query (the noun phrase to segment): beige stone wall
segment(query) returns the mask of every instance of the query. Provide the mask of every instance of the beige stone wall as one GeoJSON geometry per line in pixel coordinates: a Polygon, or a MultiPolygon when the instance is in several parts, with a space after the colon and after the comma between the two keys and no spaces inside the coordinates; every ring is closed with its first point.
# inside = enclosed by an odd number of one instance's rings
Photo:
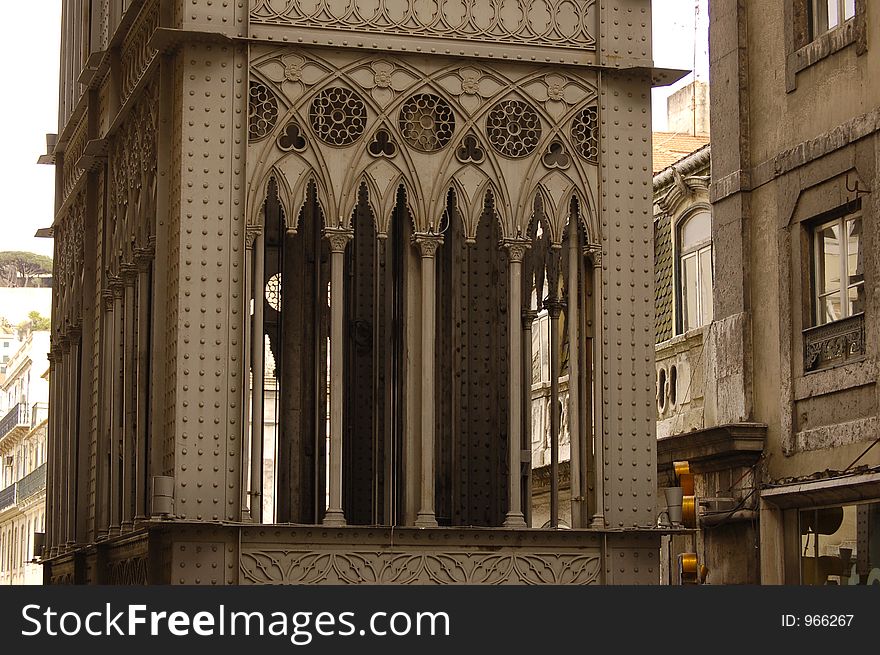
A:
{"type": "MultiPolygon", "coordinates": [[[[716,250],[716,316],[707,343],[718,366],[714,391],[719,423],[729,420],[749,420],[768,424],[767,443],[763,464],[765,484],[818,475],[834,475],[850,467],[880,466],[880,450],[863,451],[877,435],[880,388],[877,384],[878,341],[878,233],[880,138],[880,56],[880,33],[874,28],[880,19],[880,8],[874,2],[857,2],[856,18],[808,43],[798,2],[768,3],[755,0],[718,0],[712,4],[712,85],[727,92],[715,95],[712,118],[714,243],[716,250]],[[861,202],[866,303],[864,353],[822,371],[805,371],[803,331],[813,325],[810,235],[814,224],[861,202]]],[[[797,526],[783,526],[783,514],[767,505],[761,515],[762,581],[776,582],[797,580],[796,561],[784,548],[797,526]]],[[[839,494],[848,494],[844,480],[839,494]]]]}

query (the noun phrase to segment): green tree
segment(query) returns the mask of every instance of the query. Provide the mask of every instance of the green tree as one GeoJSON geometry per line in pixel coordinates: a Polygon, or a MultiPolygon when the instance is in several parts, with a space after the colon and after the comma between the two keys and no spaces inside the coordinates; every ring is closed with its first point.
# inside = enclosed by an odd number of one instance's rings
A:
{"type": "Polygon", "coordinates": [[[21,325],[25,325],[30,324],[30,329],[34,331],[40,331],[44,330],[47,331],[51,329],[51,318],[41,316],[38,311],[34,310],[28,313],[29,320],[21,325]]]}
{"type": "Polygon", "coordinates": [[[23,251],[2,251],[0,255],[0,286],[15,287],[31,287],[31,282],[36,276],[52,272],[53,261],[50,257],[35,253],[23,251]]]}

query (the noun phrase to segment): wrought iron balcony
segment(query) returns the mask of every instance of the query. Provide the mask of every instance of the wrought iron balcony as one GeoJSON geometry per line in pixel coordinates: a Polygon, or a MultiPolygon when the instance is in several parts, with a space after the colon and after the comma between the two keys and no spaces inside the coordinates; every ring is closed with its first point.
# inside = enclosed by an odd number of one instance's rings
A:
{"type": "Polygon", "coordinates": [[[17,502],[21,502],[34,495],[45,488],[46,484],[46,464],[44,463],[33,471],[27,475],[18,482],[17,502]]]}
{"type": "Polygon", "coordinates": [[[14,483],[0,491],[0,512],[10,506],[15,504],[16,498],[16,484],[14,483]]]}
{"type": "Polygon", "coordinates": [[[804,330],[804,368],[805,372],[813,371],[841,364],[864,356],[866,352],[864,312],[844,319],[804,330]]]}
{"type": "Polygon", "coordinates": [[[27,405],[22,403],[17,403],[0,421],[0,438],[4,437],[12,430],[17,427],[30,427],[29,416],[29,409],[27,405]]]}

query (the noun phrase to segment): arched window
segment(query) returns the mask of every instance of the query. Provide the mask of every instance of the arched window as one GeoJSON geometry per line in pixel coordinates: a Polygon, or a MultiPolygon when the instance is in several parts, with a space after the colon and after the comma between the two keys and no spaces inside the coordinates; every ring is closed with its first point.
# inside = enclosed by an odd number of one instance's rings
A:
{"type": "Polygon", "coordinates": [[[707,209],[700,209],[687,216],[679,225],[677,233],[678,243],[678,302],[680,318],[678,324],[680,334],[710,323],[713,315],[712,271],[711,215],[707,209]]]}

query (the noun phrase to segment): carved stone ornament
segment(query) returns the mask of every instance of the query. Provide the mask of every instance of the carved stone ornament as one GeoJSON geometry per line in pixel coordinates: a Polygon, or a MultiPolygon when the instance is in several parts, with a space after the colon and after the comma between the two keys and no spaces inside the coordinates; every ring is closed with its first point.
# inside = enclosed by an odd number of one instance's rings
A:
{"type": "Polygon", "coordinates": [[[522,238],[513,238],[509,239],[503,239],[502,244],[508,251],[509,262],[521,262],[530,246],[530,242],[526,239],[522,238]]]}
{"type": "Polygon", "coordinates": [[[420,253],[423,258],[433,258],[438,248],[443,242],[443,234],[433,233],[415,233],[412,238],[413,242],[418,248],[420,253]]]}
{"type": "Polygon", "coordinates": [[[258,225],[248,225],[245,230],[245,234],[246,246],[247,249],[252,249],[254,245],[256,239],[262,232],[262,227],[258,225]]]}
{"type": "Polygon", "coordinates": [[[825,367],[840,364],[852,359],[864,356],[866,352],[865,329],[864,314],[858,314],[851,317],[805,330],[804,335],[804,371],[811,371],[825,367]]]}
{"type": "Polygon", "coordinates": [[[601,267],[602,263],[602,249],[600,244],[588,244],[583,248],[584,255],[591,257],[592,262],[594,267],[601,267]]]}
{"type": "Polygon", "coordinates": [[[599,556],[593,553],[435,552],[410,552],[364,551],[352,552],[267,549],[242,551],[240,562],[240,584],[431,584],[440,585],[463,584],[598,584],[601,566],[599,556]]]}
{"type": "Polygon", "coordinates": [[[344,252],[347,245],[353,237],[353,232],[350,228],[338,227],[328,227],[324,229],[324,234],[330,245],[331,252],[338,253],[344,252]]]}

